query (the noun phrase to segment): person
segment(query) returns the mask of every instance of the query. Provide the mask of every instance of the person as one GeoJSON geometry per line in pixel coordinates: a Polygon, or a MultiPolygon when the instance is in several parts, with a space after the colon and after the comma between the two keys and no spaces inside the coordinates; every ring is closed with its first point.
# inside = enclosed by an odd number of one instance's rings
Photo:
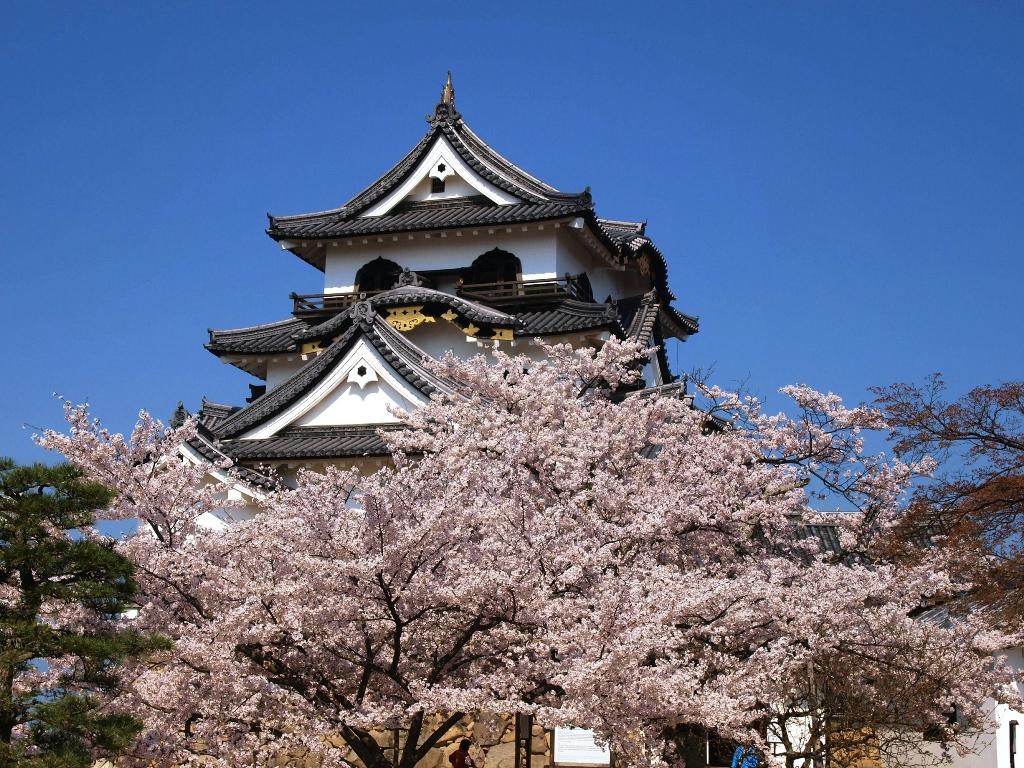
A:
{"type": "Polygon", "coordinates": [[[746,748],[738,745],[732,757],[731,768],[757,768],[759,762],[757,754],[752,746],[746,748]]]}
{"type": "Polygon", "coordinates": [[[475,768],[475,763],[469,753],[469,749],[472,742],[468,739],[463,739],[459,745],[459,749],[453,752],[449,757],[449,761],[453,768],[475,768]]]}

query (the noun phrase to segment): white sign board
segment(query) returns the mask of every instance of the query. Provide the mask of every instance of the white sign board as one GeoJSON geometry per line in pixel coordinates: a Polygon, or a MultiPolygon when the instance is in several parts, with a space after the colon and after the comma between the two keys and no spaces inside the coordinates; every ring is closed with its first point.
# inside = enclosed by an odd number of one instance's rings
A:
{"type": "Polygon", "coordinates": [[[598,746],[595,742],[593,731],[575,728],[556,728],[554,732],[554,762],[558,765],[587,766],[610,766],[610,754],[607,748],[598,746]]]}

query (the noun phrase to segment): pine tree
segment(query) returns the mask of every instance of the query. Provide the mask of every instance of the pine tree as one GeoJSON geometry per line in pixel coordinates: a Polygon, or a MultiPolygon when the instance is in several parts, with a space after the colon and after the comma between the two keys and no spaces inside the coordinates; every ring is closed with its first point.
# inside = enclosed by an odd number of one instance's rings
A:
{"type": "Polygon", "coordinates": [[[33,768],[86,768],[98,757],[116,754],[130,744],[141,726],[135,720],[106,707],[118,687],[117,663],[163,645],[165,641],[125,628],[123,618],[136,591],[131,563],[115,550],[112,543],[93,534],[94,512],[110,503],[113,494],[105,487],[84,481],[79,471],[70,466],[20,465],[0,457],[0,765],[33,768]]]}

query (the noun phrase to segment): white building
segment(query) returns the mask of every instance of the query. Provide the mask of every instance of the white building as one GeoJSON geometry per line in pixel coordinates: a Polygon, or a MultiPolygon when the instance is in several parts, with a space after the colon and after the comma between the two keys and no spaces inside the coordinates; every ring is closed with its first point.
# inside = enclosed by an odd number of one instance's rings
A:
{"type": "MultiPolygon", "coordinates": [[[[974,737],[971,752],[964,756],[954,755],[952,763],[953,768],[1021,768],[1020,740],[1024,734],[1024,712],[1005,705],[992,702],[992,715],[995,725],[994,729],[974,737]]],[[[1020,681],[1024,672],[1024,649],[1014,648],[1005,652],[1007,662],[1014,672],[1018,693],[1024,694],[1020,681]]]]}
{"type": "MultiPolygon", "coordinates": [[[[228,457],[257,484],[259,467],[271,465],[286,477],[297,468],[336,463],[373,465],[387,458],[377,430],[396,424],[389,408],[414,408],[450,385],[423,366],[423,360],[450,351],[466,357],[493,346],[538,355],[535,338],[596,346],[613,335],[661,346],[669,337],[684,340],[698,331],[698,320],[675,309],[662,254],[645,233],[645,224],[599,218],[589,191],[562,193],[506,160],[472,131],[456,110],[450,76],[421,141],[392,168],[341,207],[318,213],[270,217],[268,236],[324,274],[324,293],[291,297],[291,314],[284,319],[243,328],[211,331],[207,350],[259,380],[244,407],[204,402],[199,415],[203,433],[194,450],[207,458],[228,457]]],[[[653,354],[645,372],[647,386],[672,385],[675,380],[663,351],[653,354]]]]}

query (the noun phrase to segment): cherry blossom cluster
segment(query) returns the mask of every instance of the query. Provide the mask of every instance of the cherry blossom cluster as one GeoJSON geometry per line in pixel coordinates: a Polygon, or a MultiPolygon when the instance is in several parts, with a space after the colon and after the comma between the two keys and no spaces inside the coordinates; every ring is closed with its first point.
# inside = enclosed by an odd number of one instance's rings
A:
{"type": "Polygon", "coordinates": [[[673,760],[673,732],[695,725],[758,748],[786,766],[821,757],[827,741],[849,732],[849,755],[911,743],[933,728],[955,748],[966,731],[986,725],[986,699],[1010,696],[998,652],[1012,640],[989,628],[982,613],[946,611],[940,621],[918,617],[924,609],[955,604],[968,585],[951,578],[940,553],[924,547],[915,563],[886,561],[885,542],[913,474],[926,468],[865,454],[862,431],[884,427],[879,414],[802,387],[787,388],[796,415],[764,414],[756,401],[709,389],[702,409],[690,398],[644,393],[637,370],[647,350],[613,340],[598,350],[550,346],[543,361],[500,353],[468,361],[449,356],[432,365],[460,389],[402,417],[405,429],[383,433],[394,459],[373,473],[342,469],[300,473],[293,487],[266,494],[259,515],[216,530],[196,524],[201,515],[228,507],[229,483],[212,480],[209,467],[182,460],[182,445],[196,436],[196,423],[168,430],[144,413],[130,437],[107,433],[83,408],[68,406],[69,433],[48,432],[39,440],[118,492],[109,517],[141,520],[140,533],[120,545],[138,566],[144,599],[134,622],[172,637],[174,650],[126,669],[131,685],[120,704],[147,725],[133,755],[139,762],[231,766],[293,752],[309,753],[326,765],[411,768],[469,712],[530,713],[544,726],[586,726],[610,743],[622,764],[655,765],[673,760]],[[816,489],[849,501],[849,513],[822,515],[811,508],[816,489]],[[387,746],[393,728],[402,733],[399,750],[387,746]]]}

